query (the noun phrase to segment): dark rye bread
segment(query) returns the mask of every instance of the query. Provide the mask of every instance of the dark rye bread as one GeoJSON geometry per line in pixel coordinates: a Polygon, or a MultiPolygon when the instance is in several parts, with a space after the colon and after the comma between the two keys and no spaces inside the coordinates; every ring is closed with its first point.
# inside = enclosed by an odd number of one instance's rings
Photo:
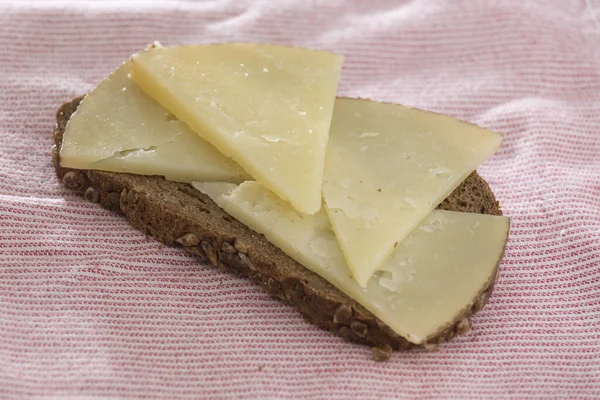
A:
{"type": "MultiPolygon", "coordinates": [[[[375,359],[386,359],[392,349],[407,349],[414,346],[395,333],[362,306],[348,297],[319,276],[305,268],[255,232],[226,213],[207,196],[186,184],[167,181],[161,177],[64,168],[60,166],[58,153],[66,124],[82,99],[78,98],[63,105],[57,113],[57,123],[54,134],[53,161],[57,174],[66,187],[84,196],[87,200],[124,215],[134,227],[168,245],[180,247],[219,268],[249,277],[273,296],[296,307],[309,321],[350,341],[373,346],[375,359]]],[[[495,215],[502,215],[497,201],[485,181],[475,171],[449,196],[439,205],[439,209],[495,215]]],[[[475,297],[472,303],[434,337],[429,338],[425,347],[434,348],[438,344],[470,329],[472,315],[485,305],[494,284],[493,278],[475,297]]]]}

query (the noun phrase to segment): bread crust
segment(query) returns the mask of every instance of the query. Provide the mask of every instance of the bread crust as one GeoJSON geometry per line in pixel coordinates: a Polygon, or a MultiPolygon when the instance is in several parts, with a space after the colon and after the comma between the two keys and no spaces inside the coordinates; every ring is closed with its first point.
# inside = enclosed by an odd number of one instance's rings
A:
{"type": "MultiPolygon", "coordinates": [[[[237,273],[250,278],[274,297],[295,307],[307,320],[352,342],[376,347],[375,359],[385,359],[392,350],[405,350],[416,346],[400,336],[358,303],[344,294],[324,279],[301,265],[257,233],[230,216],[205,195],[186,184],[167,181],[163,177],[63,168],[59,164],[59,151],[66,124],[83,97],[79,97],[62,105],[57,113],[57,122],[54,132],[53,163],[58,177],[66,187],[103,207],[123,215],[134,227],[167,245],[183,248],[196,256],[203,262],[208,262],[224,271],[237,273]]],[[[474,171],[460,186],[439,205],[438,209],[496,215],[502,215],[499,205],[485,180],[474,171]]],[[[497,273],[497,266],[496,272],[468,306],[450,323],[430,338],[422,346],[429,350],[435,349],[437,345],[469,330],[471,326],[471,316],[485,305],[492,291],[497,273]]]]}

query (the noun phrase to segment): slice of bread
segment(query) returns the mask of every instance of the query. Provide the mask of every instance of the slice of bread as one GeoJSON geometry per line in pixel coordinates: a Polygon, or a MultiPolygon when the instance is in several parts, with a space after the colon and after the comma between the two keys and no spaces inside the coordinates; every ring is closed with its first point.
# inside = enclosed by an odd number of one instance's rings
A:
{"type": "MultiPolygon", "coordinates": [[[[186,184],[167,181],[162,177],[137,175],[89,170],[75,170],[60,167],[59,152],[65,127],[70,117],[76,110],[82,98],[77,98],[63,105],[58,111],[54,135],[53,162],[58,176],[66,187],[84,196],[87,200],[124,215],[134,227],[168,245],[180,247],[219,268],[246,276],[256,282],[274,297],[292,305],[311,322],[352,342],[375,346],[374,355],[376,359],[384,359],[391,349],[405,349],[415,346],[398,335],[363,307],[316,274],[299,264],[265,239],[226,213],[207,196],[186,184]]],[[[439,205],[439,209],[495,215],[503,214],[487,183],[474,171],[458,188],[439,205]]],[[[470,317],[485,305],[496,279],[492,279],[473,299],[472,303],[425,345],[427,349],[470,329],[470,317]]]]}

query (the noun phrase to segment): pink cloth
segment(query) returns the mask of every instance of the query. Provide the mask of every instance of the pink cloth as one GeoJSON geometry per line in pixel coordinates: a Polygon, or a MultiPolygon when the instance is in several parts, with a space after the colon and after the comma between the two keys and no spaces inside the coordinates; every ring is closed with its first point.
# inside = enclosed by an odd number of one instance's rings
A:
{"type": "Polygon", "coordinates": [[[122,1],[0,1],[0,398],[136,398],[379,399],[402,398],[600,398],[600,23],[600,1],[480,0],[347,1],[335,0],[260,1],[248,4],[236,1],[166,1],[162,2],[122,1]],[[305,322],[294,309],[272,299],[253,283],[200,264],[179,250],[164,247],[130,227],[125,220],[70,193],[55,178],[50,155],[55,112],[61,103],[90,90],[125,58],[156,39],[166,44],[248,41],[319,48],[343,53],[346,57],[339,94],[397,102],[449,114],[495,130],[506,137],[502,149],[480,169],[512,221],[511,234],[498,283],[488,306],[475,318],[473,330],[432,353],[417,351],[395,354],[387,364],[372,361],[370,348],[348,343],[305,322]]]}

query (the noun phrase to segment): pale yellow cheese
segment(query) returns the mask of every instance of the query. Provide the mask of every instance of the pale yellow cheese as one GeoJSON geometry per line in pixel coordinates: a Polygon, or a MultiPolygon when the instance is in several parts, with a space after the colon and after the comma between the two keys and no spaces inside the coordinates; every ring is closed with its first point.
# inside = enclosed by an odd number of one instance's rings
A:
{"type": "Polygon", "coordinates": [[[508,218],[484,215],[443,211],[434,211],[396,248],[390,258],[383,263],[382,269],[369,279],[364,289],[353,279],[324,210],[309,216],[299,212],[257,182],[248,181],[238,186],[226,183],[193,183],[195,187],[209,196],[228,213],[257,232],[265,235],[267,239],[297,261],[322,277],[370,311],[400,335],[417,344],[423,343],[448,325],[468,307],[491,279],[502,256],[509,228],[508,218]]]}
{"type": "Polygon", "coordinates": [[[321,51],[268,45],[235,43],[229,44],[183,46],[168,48],[153,48],[133,56],[132,78],[146,93],[164,106],[227,156],[235,160],[252,176],[302,212],[312,214],[320,209],[324,159],[333,108],[342,62],[342,56],[321,51]]]}
{"type": "Polygon", "coordinates": [[[222,155],[211,145],[189,129],[183,122],[176,120],[172,114],[146,95],[128,77],[131,65],[130,60],[122,65],[85,97],[67,124],[60,153],[61,165],[65,167],[84,169],[94,169],[117,172],[126,172],[145,175],[161,175],[170,180],[188,182],[196,180],[240,182],[248,178],[247,174],[232,160],[222,155]]]}
{"type": "Polygon", "coordinates": [[[395,247],[449,194],[479,165],[493,154],[503,141],[500,135],[450,117],[396,105],[365,100],[340,98],[336,102],[325,163],[323,194],[327,212],[350,269],[359,284],[364,286],[372,275],[390,255],[395,247]]]}

